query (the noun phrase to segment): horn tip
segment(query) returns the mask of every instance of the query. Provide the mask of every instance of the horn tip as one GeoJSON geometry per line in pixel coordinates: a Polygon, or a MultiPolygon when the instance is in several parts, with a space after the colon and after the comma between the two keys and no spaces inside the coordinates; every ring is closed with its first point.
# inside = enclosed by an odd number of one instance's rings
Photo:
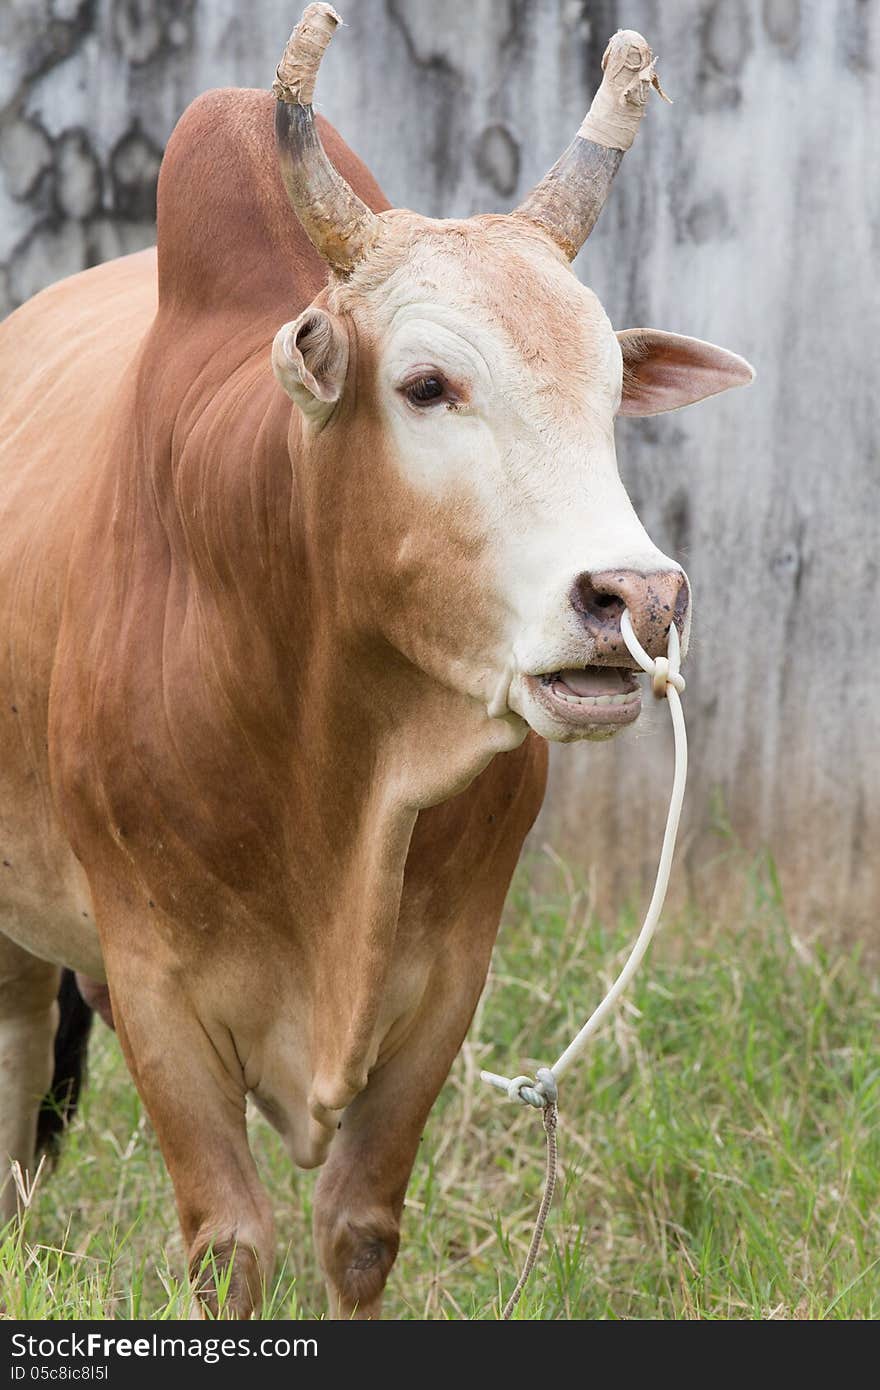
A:
{"type": "Polygon", "coordinates": [[[611,63],[613,73],[619,66],[625,65],[636,71],[652,60],[652,51],[646,39],[637,31],[629,29],[620,29],[610,39],[602,59],[602,68],[605,72],[611,63]]]}
{"type": "Polygon", "coordinates": [[[310,3],[304,10],[296,29],[300,29],[311,24],[329,24],[331,34],[336,27],[343,22],[342,18],[332,5],[323,2],[319,3],[310,3]]]}
{"type": "Polygon", "coordinates": [[[341,16],[329,3],[312,3],[307,6],[289,38],[277,69],[272,91],[278,101],[288,104],[311,105],[319,67],[325,51],[337,26],[343,23],[341,16]]]}
{"type": "Polygon", "coordinates": [[[610,65],[611,71],[610,75],[615,86],[621,90],[623,99],[633,104],[642,105],[647,97],[648,84],[652,87],[664,101],[671,105],[672,101],[662,89],[656,70],[657,59],[645,37],[635,30],[618,30],[609,42],[602,60],[603,73],[607,73],[610,65]]]}
{"type": "Polygon", "coordinates": [[[619,30],[609,42],[602,60],[603,74],[602,82],[579,132],[582,139],[625,151],[632,143],[645,110],[649,93],[652,88],[665,100],[670,101],[662,89],[656,71],[656,59],[646,39],[635,30],[619,30]]]}

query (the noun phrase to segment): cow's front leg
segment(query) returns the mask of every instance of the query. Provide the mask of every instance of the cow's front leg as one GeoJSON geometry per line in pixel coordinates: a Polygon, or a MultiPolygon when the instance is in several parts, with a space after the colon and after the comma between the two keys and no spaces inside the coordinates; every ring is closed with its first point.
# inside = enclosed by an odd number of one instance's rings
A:
{"type": "Polygon", "coordinates": [[[186,971],[150,969],[142,953],[118,961],[108,952],[107,966],[116,1028],[130,1070],[155,1129],[173,1183],[181,1227],[187,1246],[189,1273],[201,1303],[215,1315],[219,1311],[214,1273],[232,1269],[224,1316],[247,1317],[259,1312],[264,1288],[274,1264],[274,1231],[270,1203],[260,1182],[247,1139],[244,1079],[229,1030],[200,1013],[194,987],[191,996],[185,987],[186,971]]]}
{"type": "Polygon", "coordinates": [[[487,971],[491,940],[458,958],[471,961],[465,980],[460,970],[434,968],[420,1012],[398,1052],[372,1072],[367,1087],[346,1110],[317,1183],[314,1212],[314,1233],[334,1317],[365,1319],[380,1317],[383,1290],[398,1250],[400,1221],[407,1184],[426,1119],[466,1033],[487,971]]]}

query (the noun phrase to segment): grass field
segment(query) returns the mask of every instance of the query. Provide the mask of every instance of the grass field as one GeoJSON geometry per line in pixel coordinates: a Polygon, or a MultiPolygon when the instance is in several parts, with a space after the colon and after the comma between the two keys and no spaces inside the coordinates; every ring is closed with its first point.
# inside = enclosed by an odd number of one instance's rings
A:
{"type": "MultiPolygon", "coordinates": [[[[880,1316],[880,1002],[876,986],[854,952],[835,956],[807,947],[788,932],[770,866],[744,873],[745,912],[736,927],[718,927],[694,915],[668,922],[628,1001],[561,1091],[561,1183],[548,1226],[549,1245],[519,1308],[522,1318],[847,1318],[880,1316]]],[[[394,1318],[495,1318],[520,1266],[541,1192],[544,1138],[537,1113],[513,1107],[476,1080],[481,1064],[508,1072],[553,1059],[606,987],[637,927],[634,914],[611,927],[597,922],[587,899],[560,871],[560,892],[536,902],[524,871],[511,897],[490,983],[469,1038],[429,1122],[408,1195],[401,1254],[389,1283],[385,1315],[394,1318]]],[[[32,1318],[179,1317],[189,1311],[170,1183],[112,1034],[96,1025],[87,1096],[56,1172],[39,1179],[22,1230],[8,1235],[0,1249],[0,1303],[5,1316],[32,1318]]],[[[324,1296],[309,1233],[314,1175],[294,1172],[274,1134],[259,1120],[253,1130],[255,1150],[274,1201],[279,1233],[278,1268],[265,1316],[307,1318],[324,1316],[324,1296]]]]}

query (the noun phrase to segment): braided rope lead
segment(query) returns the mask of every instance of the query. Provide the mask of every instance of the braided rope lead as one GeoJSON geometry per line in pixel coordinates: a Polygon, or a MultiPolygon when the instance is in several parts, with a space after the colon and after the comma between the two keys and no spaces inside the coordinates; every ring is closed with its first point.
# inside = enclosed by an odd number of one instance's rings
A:
{"type": "Polygon", "coordinates": [[[558,1166],[557,1133],[558,1113],[555,1082],[549,1069],[539,1069],[536,1075],[548,1089],[547,1098],[542,1109],[542,1118],[547,1141],[545,1182],[544,1189],[529,1248],[519,1279],[503,1310],[502,1320],[510,1320],[519,1302],[524,1289],[539,1255],[545,1227],[555,1189],[558,1166]]]}
{"type": "Polygon", "coordinates": [[[534,1081],[524,1074],[510,1078],[488,1071],[481,1071],[481,1079],[507,1094],[509,1098],[543,1111],[548,1148],[545,1190],[523,1272],[504,1310],[505,1320],[511,1316],[537,1257],[555,1184],[557,1159],[556,1132],[558,1113],[557,1081],[564,1071],[578,1059],[636,973],[656,930],[667,892],[684,796],[687,772],[687,738],[681,699],[686,684],[680,673],[680,640],[674,621],[670,626],[666,656],[651,658],[636,638],[629,612],[625,610],[621,618],[621,635],[632,657],[651,678],[654,696],[667,699],[672,723],[675,749],[675,768],[659,864],[652,896],[642,928],[620,973],[605,996],[578,1033],[551,1068],[538,1068],[534,1081]],[[547,1116],[552,1114],[552,1133],[547,1116]]]}

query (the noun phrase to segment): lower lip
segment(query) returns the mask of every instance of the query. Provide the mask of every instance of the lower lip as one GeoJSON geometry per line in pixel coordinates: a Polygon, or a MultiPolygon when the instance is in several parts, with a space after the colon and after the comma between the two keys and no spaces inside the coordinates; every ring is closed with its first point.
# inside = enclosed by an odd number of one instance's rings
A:
{"type": "Polygon", "coordinates": [[[613,728],[625,726],[638,718],[641,708],[641,691],[637,689],[627,693],[625,700],[612,702],[607,699],[582,697],[561,690],[557,684],[545,685],[539,677],[527,677],[527,684],[534,697],[558,720],[572,726],[613,728]]]}

